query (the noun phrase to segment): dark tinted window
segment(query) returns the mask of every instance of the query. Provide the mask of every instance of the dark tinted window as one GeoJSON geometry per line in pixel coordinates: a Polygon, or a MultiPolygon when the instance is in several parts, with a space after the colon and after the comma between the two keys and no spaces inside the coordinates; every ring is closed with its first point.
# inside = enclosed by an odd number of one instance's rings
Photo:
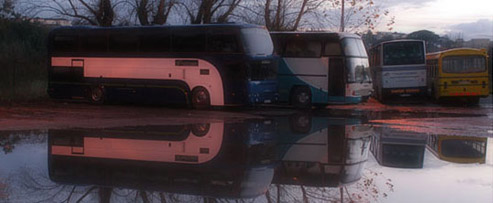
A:
{"type": "Polygon", "coordinates": [[[338,56],[342,55],[341,47],[339,42],[328,42],[325,44],[324,53],[323,55],[328,56],[338,56]]]}
{"type": "Polygon", "coordinates": [[[425,58],[424,47],[423,42],[419,41],[405,41],[403,42],[399,42],[385,43],[383,46],[383,59],[384,65],[398,65],[419,64],[425,64],[425,58]]]}
{"type": "Polygon", "coordinates": [[[75,35],[57,35],[54,37],[53,46],[53,51],[58,52],[70,52],[77,51],[78,47],[77,46],[77,36],[75,35]]]}
{"type": "Polygon", "coordinates": [[[169,33],[163,32],[158,32],[154,33],[150,32],[147,32],[140,35],[140,51],[145,52],[163,52],[170,51],[171,43],[171,36],[169,33]]]}
{"type": "Polygon", "coordinates": [[[111,34],[109,37],[109,50],[113,52],[135,52],[138,50],[138,46],[139,42],[138,36],[129,34],[111,34]]]}
{"type": "Polygon", "coordinates": [[[81,38],[81,47],[83,51],[88,52],[106,52],[107,50],[107,36],[103,33],[94,33],[96,34],[82,35],[81,38]]]}
{"type": "Polygon", "coordinates": [[[233,53],[238,53],[239,49],[237,37],[235,34],[231,33],[232,34],[222,33],[209,33],[209,35],[207,41],[207,50],[212,52],[233,53]]]}
{"type": "Polygon", "coordinates": [[[385,144],[383,147],[383,165],[396,167],[403,168],[421,168],[423,164],[423,160],[424,146],[407,145],[389,144],[385,144]]]}
{"type": "Polygon", "coordinates": [[[188,28],[186,29],[176,29],[173,34],[173,51],[178,52],[204,52],[205,50],[206,35],[204,31],[202,29],[194,28],[188,28]]]}
{"type": "Polygon", "coordinates": [[[287,42],[286,48],[284,53],[284,57],[320,57],[321,51],[321,42],[319,41],[296,40],[292,40],[287,42]]]}

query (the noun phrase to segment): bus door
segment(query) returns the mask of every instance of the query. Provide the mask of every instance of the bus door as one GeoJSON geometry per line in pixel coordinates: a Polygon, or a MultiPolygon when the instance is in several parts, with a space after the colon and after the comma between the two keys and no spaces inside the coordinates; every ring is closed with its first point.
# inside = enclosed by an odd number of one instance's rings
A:
{"type": "Polygon", "coordinates": [[[328,83],[329,87],[328,88],[328,93],[329,97],[342,97],[341,102],[345,101],[344,100],[345,92],[345,76],[344,63],[343,58],[330,58],[329,60],[328,83]]]}

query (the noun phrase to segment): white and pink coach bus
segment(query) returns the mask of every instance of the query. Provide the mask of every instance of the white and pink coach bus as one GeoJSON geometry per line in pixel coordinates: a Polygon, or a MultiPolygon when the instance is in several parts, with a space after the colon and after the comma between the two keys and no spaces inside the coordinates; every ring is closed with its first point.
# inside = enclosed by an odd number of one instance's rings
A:
{"type": "Polygon", "coordinates": [[[161,26],[126,27],[113,27],[107,28],[86,26],[62,27],[52,30],[49,39],[49,78],[48,93],[53,98],[85,98],[94,103],[102,103],[110,99],[125,98],[133,98],[166,103],[185,104],[198,108],[213,106],[237,105],[271,103],[277,101],[277,66],[273,51],[273,45],[268,31],[263,27],[245,24],[215,24],[211,25],[161,26]]]}

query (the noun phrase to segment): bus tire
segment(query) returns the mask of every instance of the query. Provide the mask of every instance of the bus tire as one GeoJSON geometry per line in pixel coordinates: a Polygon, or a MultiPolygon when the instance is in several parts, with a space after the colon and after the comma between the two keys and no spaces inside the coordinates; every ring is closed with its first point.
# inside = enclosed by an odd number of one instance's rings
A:
{"type": "Polygon", "coordinates": [[[191,100],[192,106],[195,109],[205,109],[210,108],[210,95],[208,91],[203,87],[197,87],[192,90],[191,100]]]}
{"type": "Polygon", "coordinates": [[[307,108],[311,107],[312,96],[309,88],[305,86],[299,86],[301,87],[296,87],[292,90],[291,97],[291,105],[295,107],[296,108],[307,108]]]}
{"type": "Polygon", "coordinates": [[[312,127],[312,118],[309,114],[303,113],[297,113],[295,114],[290,116],[289,118],[290,126],[292,131],[298,133],[309,133],[312,127]]]}
{"type": "Polygon", "coordinates": [[[196,137],[201,137],[206,136],[210,129],[210,124],[208,123],[202,123],[200,124],[196,124],[192,125],[191,130],[193,135],[198,136],[196,137]]]}
{"type": "Polygon", "coordinates": [[[94,104],[104,104],[104,103],[106,99],[106,91],[104,87],[104,86],[99,85],[97,86],[91,87],[89,93],[89,101],[94,104]]]}

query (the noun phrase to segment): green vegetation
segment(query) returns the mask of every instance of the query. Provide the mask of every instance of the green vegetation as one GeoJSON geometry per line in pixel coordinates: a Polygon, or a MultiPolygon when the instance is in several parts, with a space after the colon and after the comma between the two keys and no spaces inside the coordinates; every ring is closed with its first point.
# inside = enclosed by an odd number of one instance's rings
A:
{"type": "Polygon", "coordinates": [[[49,28],[41,25],[31,23],[26,21],[5,19],[0,19],[0,102],[11,101],[18,101],[39,99],[46,97],[47,77],[46,55],[47,53],[46,42],[49,28]]]}

